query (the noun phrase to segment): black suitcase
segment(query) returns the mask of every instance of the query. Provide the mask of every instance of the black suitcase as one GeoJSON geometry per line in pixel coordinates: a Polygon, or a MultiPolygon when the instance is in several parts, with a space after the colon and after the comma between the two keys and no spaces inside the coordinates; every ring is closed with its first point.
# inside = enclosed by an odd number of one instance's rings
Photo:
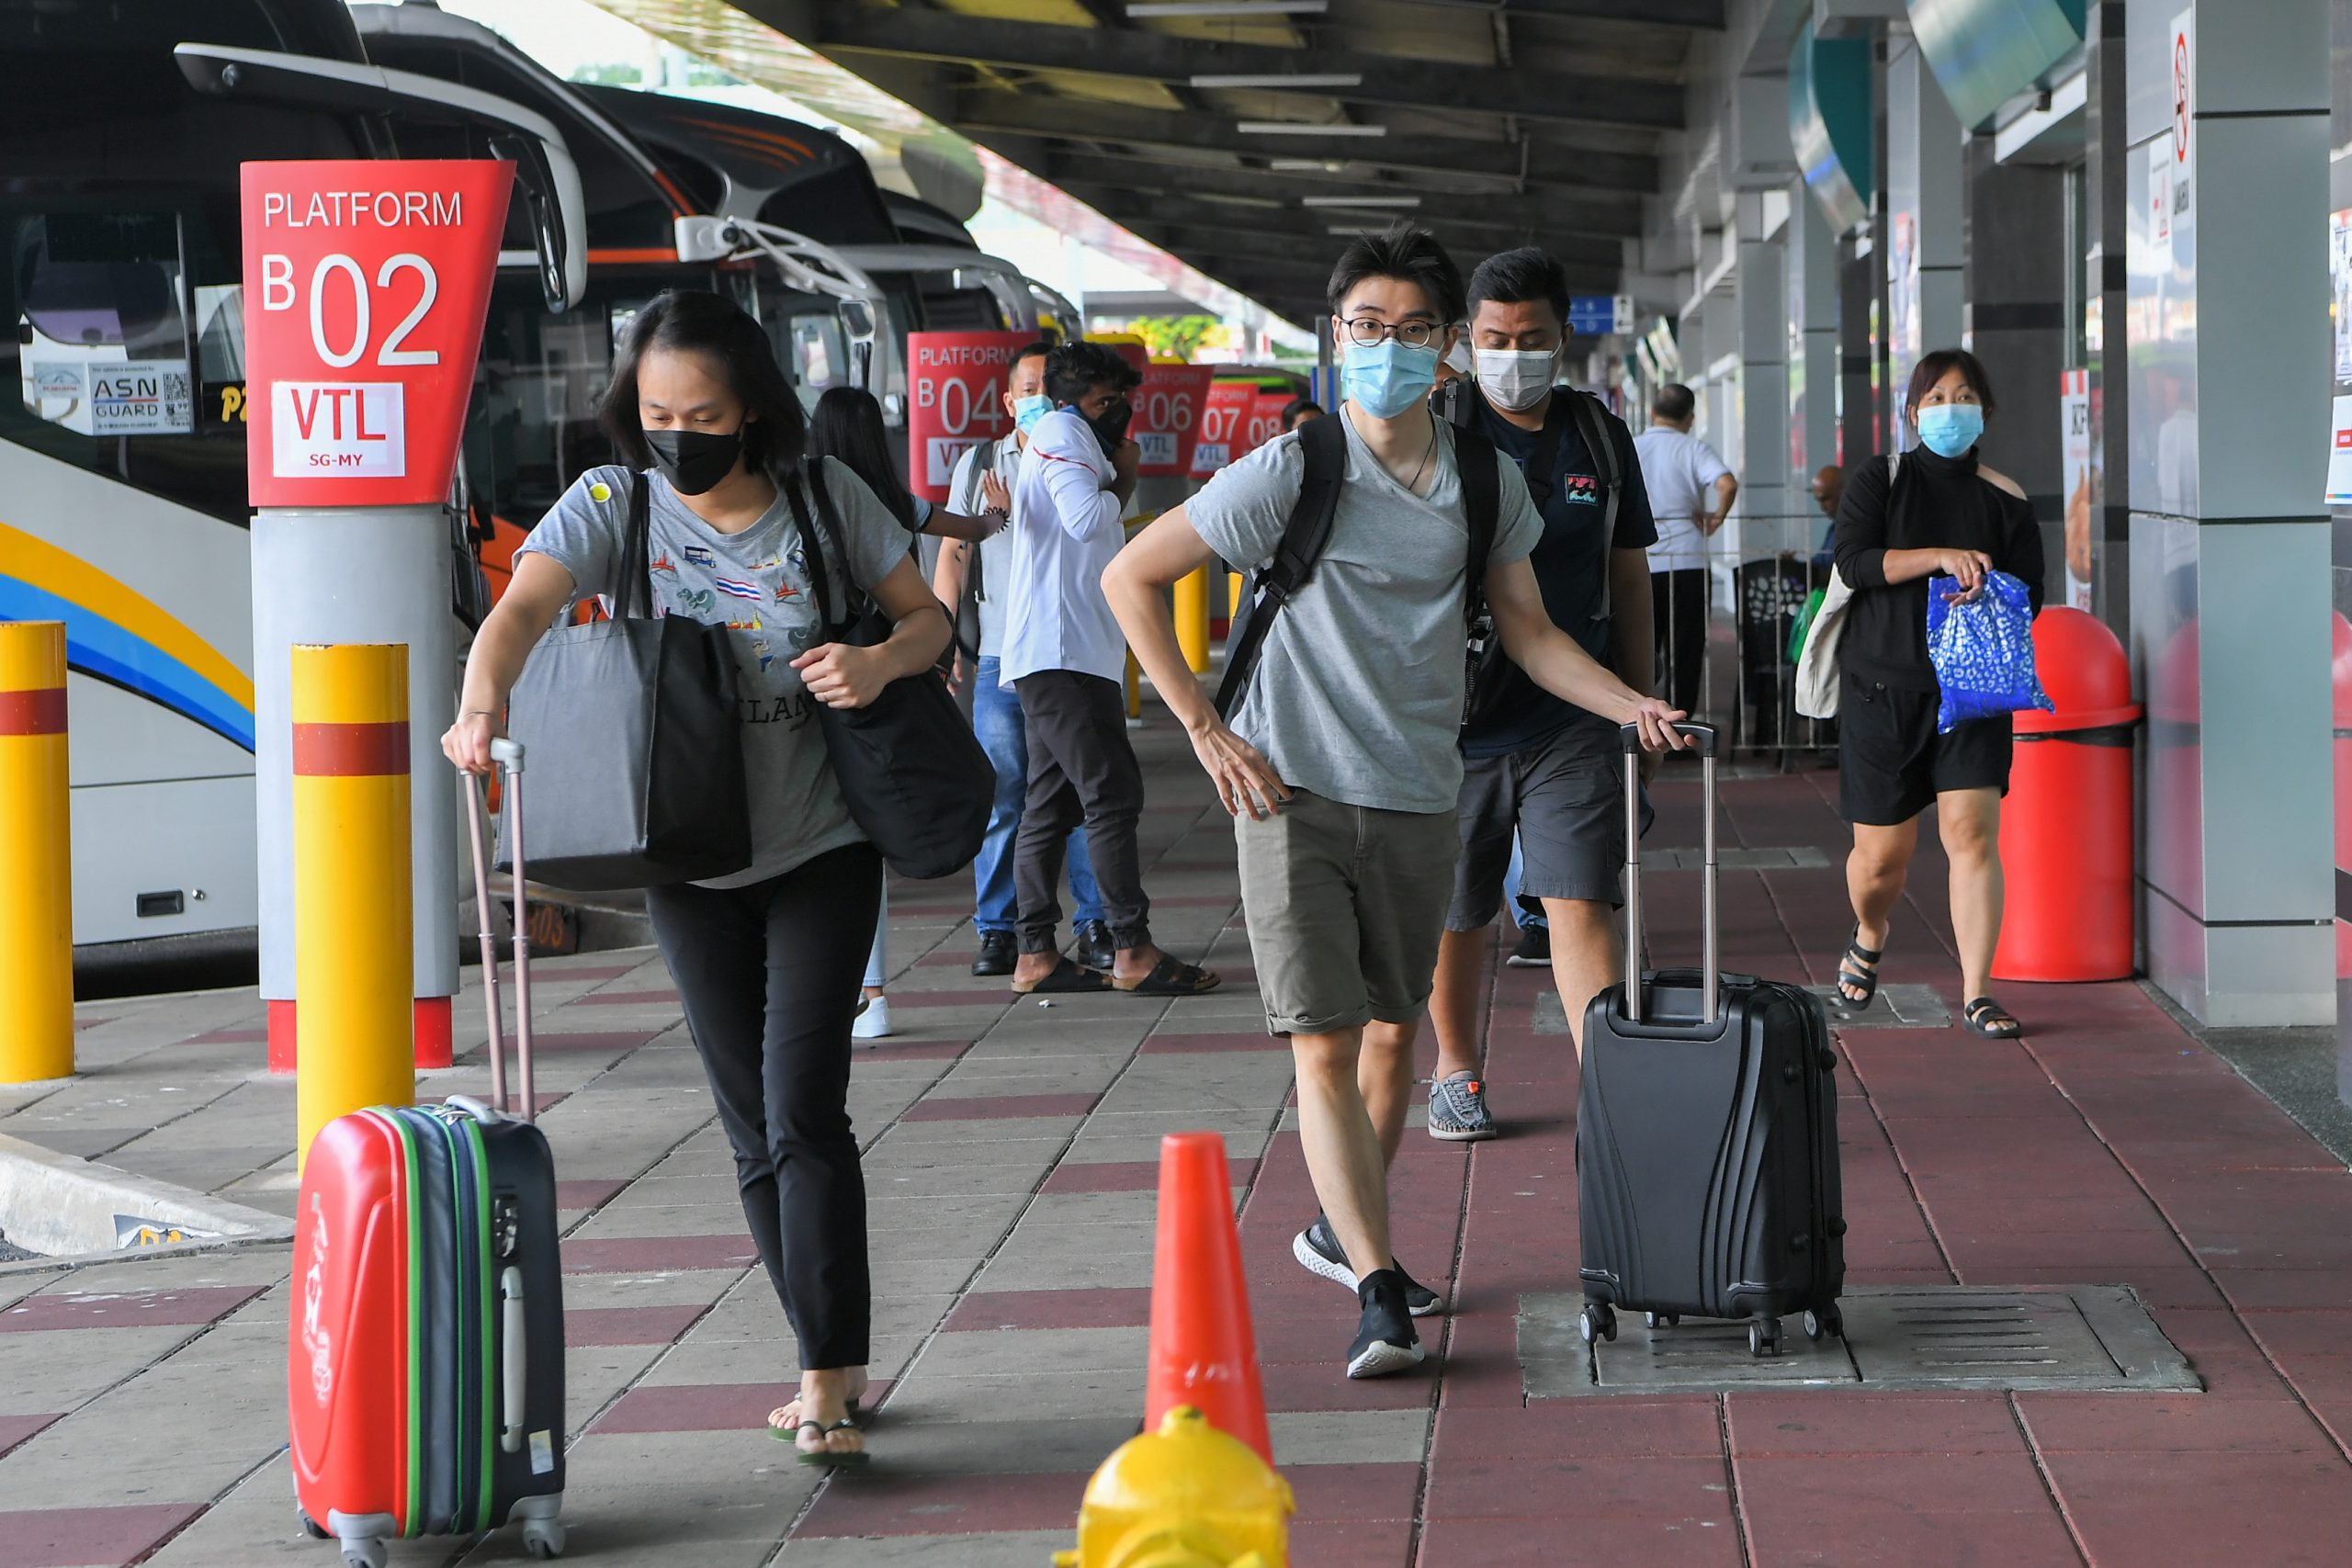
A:
{"type": "Polygon", "coordinates": [[[1638,732],[1624,731],[1628,787],[1628,979],[1593,999],[1585,1023],[1577,1139],[1584,1337],[1614,1338],[1616,1309],[1647,1312],[1655,1327],[1689,1316],[1747,1320],[1753,1353],[1778,1354],[1783,1317],[1802,1313],[1808,1337],[1842,1330],[1837,1304],[1845,1274],[1833,1052],[1822,1003],[1800,987],[1718,972],[1715,731],[1707,725],[1680,727],[1700,741],[1706,804],[1703,885],[1703,968],[1642,972],[1639,837],[1632,814],[1638,732]]]}

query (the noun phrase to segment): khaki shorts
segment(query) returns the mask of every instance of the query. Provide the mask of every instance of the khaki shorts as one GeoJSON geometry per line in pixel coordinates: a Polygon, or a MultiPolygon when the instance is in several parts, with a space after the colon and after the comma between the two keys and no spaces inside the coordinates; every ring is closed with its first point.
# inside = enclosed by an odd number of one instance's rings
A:
{"type": "Polygon", "coordinates": [[[1362,1026],[1372,1021],[1403,1024],[1415,1019],[1429,998],[1461,844],[1455,812],[1409,813],[1349,806],[1301,792],[1267,820],[1235,818],[1240,887],[1259,985],[1271,1034],[1321,1033],[1362,1026]]]}

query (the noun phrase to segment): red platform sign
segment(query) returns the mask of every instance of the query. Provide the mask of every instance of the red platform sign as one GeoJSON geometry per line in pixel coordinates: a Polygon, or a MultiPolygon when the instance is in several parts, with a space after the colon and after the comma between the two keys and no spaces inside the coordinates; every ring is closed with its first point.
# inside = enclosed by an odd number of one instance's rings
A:
{"type": "Polygon", "coordinates": [[[910,333],[907,342],[910,401],[908,420],[910,486],[912,494],[937,503],[947,502],[953,470],[965,451],[983,441],[997,440],[1012,427],[1002,401],[1009,368],[1017,351],[1036,340],[1027,332],[979,331],[910,333]]]}
{"type": "Polygon", "coordinates": [[[1251,406],[1248,428],[1249,448],[1252,449],[1284,434],[1283,413],[1294,399],[1294,395],[1286,390],[1270,390],[1261,388],[1257,392],[1251,406]]]}
{"type": "Polygon", "coordinates": [[[513,164],[491,160],[247,162],[241,170],[250,500],[254,507],[400,505],[441,503],[449,492],[512,183],[513,164]]]}
{"type": "Polygon", "coordinates": [[[1247,429],[1258,389],[1253,384],[1238,382],[1216,382],[1209,388],[1204,401],[1200,433],[1189,470],[1193,477],[1204,478],[1242,457],[1250,448],[1247,429]]]}
{"type": "Polygon", "coordinates": [[[1143,381],[1133,396],[1134,417],[1129,434],[1141,447],[1140,475],[1151,477],[1182,477],[1191,471],[1201,426],[1201,418],[1214,373],[1211,367],[1156,363],[1146,367],[1143,381]]]}

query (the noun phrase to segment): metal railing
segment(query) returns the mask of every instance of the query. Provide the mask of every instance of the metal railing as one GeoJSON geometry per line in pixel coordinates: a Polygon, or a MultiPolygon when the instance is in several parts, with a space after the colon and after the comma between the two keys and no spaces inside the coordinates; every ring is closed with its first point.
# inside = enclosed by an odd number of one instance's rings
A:
{"type": "Polygon", "coordinates": [[[1817,549],[1826,524],[1817,512],[1763,517],[1736,517],[1734,524],[1704,542],[1704,567],[1652,575],[1658,693],[1720,728],[1731,758],[1790,769],[1824,760],[1836,747],[1835,723],[1801,716],[1793,707],[1795,668],[1792,640],[1799,618],[1813,593],[1826,587],[1833,568],[1827,554],[1817,549]]]}

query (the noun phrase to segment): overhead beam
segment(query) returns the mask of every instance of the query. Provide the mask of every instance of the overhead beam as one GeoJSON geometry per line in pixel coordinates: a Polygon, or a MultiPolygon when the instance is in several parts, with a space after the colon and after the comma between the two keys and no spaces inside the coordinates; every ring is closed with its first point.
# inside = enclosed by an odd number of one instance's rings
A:
{"type": "Polygon", "coordinates": [[[1413,134],[1374,138],[1330,136],[1269,136],[1242,133],[1224,119],[1127,105],[1013,94],[968,86],[955,94],[955,128],[983,141],[997,134],[1052,138],[1083,142],[1124,144],[1142,152],[1213,152],[1243,157],[1307,159],[1457,178],[1471,175],[1549,187],[1649,195],[1660,188],[1659,161],[1655,157],[1544,141],[1535,143],[1413,134]]]}
{"type": "MultiPolygon", "coordinates": [[[[1346,243],[1345,238],[1326,234],[1308,238],[1238,231],[1231,225],[1219,227],[1159,220],[1145,216],[1117,218],[1124,228],[1214,276],[1216,271],[1200,257],[1215,258],[1228,265],[1253,266],[1284,276],[1296,276],[1310,287],[1312,294],[1320,299],[1333,265],[1346,243]]],[[[1615,293],[1620,269],[1586,263],[1565,264],[1571,289],[1579,293],[1615,293]]],[[[1492,249],[1450,245],[1465,272],[1492,249]]]]}
{"type": "Polygon", "coordinates": [[[802,39],[827,55],[884,55],[1021,70],[1065,72],[1188,85],[1193,75],[1308,73],[1358,76],[1357,85],[1312,89],[1310,97],[1544,121],[1678,130],[1683,127],[1682,93],[1674,85],[1555,73],[1526,73],[1355,51],[1287,49],[1141,31],[1006,20],[905,6],[887,8],[829,3],[805,10],[815,35],[802,39]]]}
{"type": "Polygon", "coordinates": [[[1167,163],[1148,163],[1095,155],[1057,153],[1034,171],[1056,185],[1133,186],[1196,194],[1278,198],[1317,214],[1329,209],[1306,207],[1297,198],[1308,195],[1329,200],[1386,196],[1415,198],[1419,205],[1401,212],[1430,220],[1445,220],[1474,228],[1498,228],[1514,231],[1534,226],[1556,231],[1615,239],[1637,237],[1644,230],[1639,203],[1628,199],[1604,203],[1551,195],[1485,197],[1416,191],[1396,184],[1370,180],[1167,163]]]}
{"type": "Polygon", "coordinates": [[[1475,10],[1489,14],[1498,11],[1508,19],[1610,20],[1717,31],[1726,28],[1723,0],[1402,0],[1407,4],[1443,9],[1475,10]]]}
{"type": "Polygon", "coordinates": [[[1290,207],[1245,205],[1118,186],[1072,183],[1064,188],[1124,223],[1129,219],[1185,224],[1211,230],[1278,234],[1324,247],[1335,256],[1346,237],[1330,233],[1330,227],[1385,223],[1389,217],[1405,216],[1435,234],[1449,248],[1480,256],[1521,244],[1541,244],[1568,264],[1614,270],[1622,265],[1623,248],[1617,242],[1557,232],[1539,226],[1474,226],[1417,214],[1318,213],[1290,207]]]}

